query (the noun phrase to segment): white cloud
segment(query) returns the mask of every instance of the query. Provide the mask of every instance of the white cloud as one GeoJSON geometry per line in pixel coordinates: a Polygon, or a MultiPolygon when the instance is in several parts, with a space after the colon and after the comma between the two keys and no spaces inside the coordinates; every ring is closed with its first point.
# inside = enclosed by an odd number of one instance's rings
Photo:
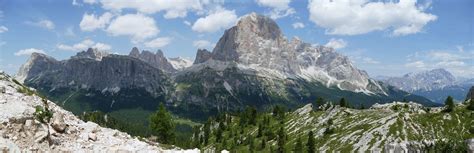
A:
{"type": "Polygon", "coordinates": [[[346,47],[347,46],[347,42],[342,39],[336,39],[332,38],[327,44],[325,44],[326,47],[330,47],[336,49],[341,49],[346,47]]]}
{"type": "Polygon", "coordinates": [[[228,28],[231,26],[235,25],[236,22],[238,18],[234,10],[231,11],[220,8],[215,11],[208,15],[208,16],[200,18],[193,24],[192,29],[193,30],[199,32],[215,32],[222,29],[228,28]]]}
{"type": "Polygon", "coordinates": [[[101,0],[102,8],[109,10],[116,11],[120,11],[124,9],[136,9],[138,12],[148,14],[153,14],[161,11],[165,11],[164,17],[168,19],[171,18],[186,17],[189,10],[190,11],[199,11],[203,9],[203,4],[208,2],[208,0],[206,2],[202,2],[199,0],[175,0],[171,2],[167,0],[101,0]]]}
{"type": "Polygon", "coordinates": [[[78,0],[73,0],[72,3],[72,5],[77,6],[81,5],[76,1],[78,0]]]}
{"type": "Polygon", "coordinates": [[[193,42],[193,46],[197,48],[204,48],[209,47],[213,45],[212,43],[206,40],[198,40],[193,42]]]}
{"type": "Polygon", "coordinates": [[[89,4],[94,4],[98,2],[95,0],[83,0],[83,2],[89,4]]]}
{"type": "Polygon", "coordinates": [[[412,62],[406,63],[405,65],[406,67],[421,68],[425,68],[426,66],[426,64],[422,61],[414,61],[412,62]]]}
{"type": "Polygon", "coordinates": [[[135,43],[141,42],[145,40],[146,39],[156,36],[159,32],[159,30],[153,18],[140,14],[125,14],[127,15],[120,16],[114,19],[110,24],[106,30],[110,35],[115,36],[131,36],[132,38],[132,42],[135,43]]]}
{"type": "Polygon", "coordinates": [[[300,22],[296,22],[292,24],[293,28],[296,29],[304,28],[306,26],[302,23],[300,22]]]}
{"type": "Polygon", "coordinates": [[[362,59],[362,63],[369,64],[379,64],[380,62],[376,60],[369,57],[363,57],[362,59]]]}
{"type": "Polygon", "coordinates": [[[57,47],[57,48],[61,50],[74,51],[81,51],[86,50],[89,48],[96,48],[99,50],[103,50],[107,51],[111,49],[111,46],[107,44],[97,42],[97,43],[89,39],[86,39],[82,41],[73,45],[58,44],[57,47]]]}
{"type": "Polygon", "coordinates": [[[107,44],[101,43],[97,43],[90,48],[97,48],[98,50],[102,50],[107,51],[111,50],[111,46],[107,44]]]}
{"type": "Polygon", "coordinates": [[[101,17],[94,15],[96,14],[91,14],[85,13],[79,25],[82,31],[93,31],[97,29],[103,29],[110,21],[113,16],[111,13],[107,12],[100,16],[101,17]]]}
{"type": "Polygon", "coordinates": [[[3,33],[8,31],[8,28],[4,26],[0,26],[0,33],[3,33]]]}
{"type": "Polygon", "coordinates": [[[291,1],[292,0],[256,0],[257,4],[261,6],[272,7],[272,8],[281,9],[286,9],[290,6],[288,6],[291,1]]]}
{"type": "Polygon", "coordinates": [[[443,68],[448,70],[457,76],[469,77],[474,75],[474,62],[471,60],[474,59],[474,50],[470,50],[466,51],[461,47],[457,47],[456,49],[450,50],[434,50],[422,52],[416,52],[413,54],[407,56],[407,62],[404,67],[411,68],[417,70],[426,70],[438,68],[443,68]]]}
{"type": "Polygon", "coordinates": [[[158,38],[157,38],[145,43],[145,46],[151,48],[159,48],[163,47],[167,45],[171,42],[172,38],[168,37],[160,37],[158,38]]]}
{"type": "Polygon", "coordinates": [[[38,53],[46,54],[43,50],[34,48],[28,48],[30,49],[26,49],[20,50],[14,53],[15,56],[19,56],[30,55],[35,52],[38,53]]]}
{"type": "Polygon", "coordinates": [[[259,6],[261,6],[268,7],[272,9],[270,12],[271,13],[267,13],[272,19],[276,19],[290,15],[296,13],[296,12],[293,8],[289,7],[291,0],[255,0],[259,6]]]}
{"type": "Polygon", "coordinates": [[[191,26],[192,24],[192,23],[186,20],[182,22],[184,23],[184,24],[188,26],[191,26]]]}
{"type": "Polygon", "coordinates": [[[46,20],[42,20],[35,22],[30,22],[32,21],[25,22],[28,24],[39,27],[50,30],[53,30],[55,28],[55,24],[52,21],[48,20],[44,19],[46,20]]]}
{"type": "Polygon", "coordinates": [[[348,1],[316,0],[310,0],[308,7],[310,14],[310,20],[321,27],[326,28],[328,34],[343,35],[355,35],[368,33],[374,31],[391,30],[392,35],[396,36],[412,34],[420,32],[427,23],[438,19],[435,15],[423,12],[424,11],[416,6],[416,0],[401,0],[398,2],[384,2],[378,1],[374,2],[366,0],[348,1]]]}
{"type": "Polygon", "coordinates": [[[76,36],[75,31],[74,33],[74,28],[71,26],[67,28],[65,34],[67,36],[71,36],[72,37],[76,36]]]}

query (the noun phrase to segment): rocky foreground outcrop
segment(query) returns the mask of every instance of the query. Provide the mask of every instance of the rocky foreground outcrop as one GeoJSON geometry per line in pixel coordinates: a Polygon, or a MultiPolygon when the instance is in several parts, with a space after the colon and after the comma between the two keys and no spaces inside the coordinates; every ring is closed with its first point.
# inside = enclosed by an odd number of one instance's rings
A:
{"type": "Polygon", "coordinates": [[[155,143],[142,141],[127,134],[114,129],[104,128],[92,122],[85,122],[76,117],[72,113],[65,110],[48,100],[43,101],[43,99],[39,97],[26,87],[20,84],[4,73],[0,73],[0,110],[0,151],[9,152],[39,151],[42,152],[78,152],[134,152],[138,151],[143,152],[198,152],[198,150],[166,150],[160,147],[155,143]],[[34,115],[36,106],[45,107],[44,101],[49,109],[53,114],[49,122],[41,123],[34,115]]]}

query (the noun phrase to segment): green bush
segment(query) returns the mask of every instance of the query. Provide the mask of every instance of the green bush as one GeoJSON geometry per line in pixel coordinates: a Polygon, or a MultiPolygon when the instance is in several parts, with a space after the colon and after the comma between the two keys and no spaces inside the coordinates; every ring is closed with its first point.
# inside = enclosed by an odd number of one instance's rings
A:
{"type": "Polygon", "coordinates": [[[36,106],[35,112],[34,115],[36,119],[42,123],[48,123],[52,117],[53,113],[53,111],[52,113],[49,109],[45,108],[41,107],[43,106],[36,106]]]}

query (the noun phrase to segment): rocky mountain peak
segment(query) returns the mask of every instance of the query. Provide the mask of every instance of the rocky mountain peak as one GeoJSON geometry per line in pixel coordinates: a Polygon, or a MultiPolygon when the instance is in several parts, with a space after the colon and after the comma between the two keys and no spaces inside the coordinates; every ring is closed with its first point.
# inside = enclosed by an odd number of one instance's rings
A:
{"type": "Polygon", "coordinates": [[[52,57],[49,56],[41,53],[39,53],[33,52],[27,62],[21,66],[18,72],[15,77],[18,81],[23,82],[31,74],[38,74],[42,72],[42,71],[46,69],[53,68],[54,66],[58,61],[52,57]]]}
{"type": "Polygon", "coordinates": [[[333,49],[321,46],[314,47],[296,37],[290,42],[283,36],[279,27],[271,18],[253,13],[251,13],[241,18],[237,25],[225,31],[224,35],[221,37],[210,55],[204,51],[198,51],[194,64],[205,62],[212,58],[215,62],[234,63],[248,69],[248,68],[256,70],[267,76],[272,76],[282,78],[293,78],[298,77],[314,81],[318,81],[327,86],[336,86],[341,89],[367,93],[379,93],[386,94],[378,83],[371,81],[365,72],[359,70],[351,64],[348,58],[334,51],[333,49]]]}
{"type": "Polygon", "coordinates": [[[265,39],[270,39],[274,40],[279,38],[280,36],[281,38],[281,31],[278,25],[277,25],[275,21],[268,17],[261,15],[255,14],[257,13],[253,12],[241,18],[237,24],[237,27],[241,32],[254,33],[259,36],[265,39]]]}
{"type": "Polygon", "coordinates": [[[211,58],[212,58],[212,53],[210,52],[206,49],[198,49],[195,60],[194,59],[194,64],[197,64],[202,63],[206,61],[211,58]]]}
{"type": "Polygon", "coordinates": [[[101,51],[96,48],[88,48],[87,51],[83,51],[79,52],[74,56],[70,58],[88,58],[100,61],[102,58],[110,55],[111,54],[106,51],[101,51]]]}
{"type": "Polygon", "coordinates": [[[137,47],[133,47],[130,53],[129,52],[129,56],[136,57],[138,57],[140,53],[140,52],[137,47]]]}
{"type": "Polygon", "coordinates": [[[188,67],[192,66],[193,62],[192,60],[186,58],[180,57],[176,57],[174,58],[169,58],[168,60],[176,70],[183,70],[188,67]]]}
{"type": "Polygon", "coordinates": [[[424,91],[430,91],[434,89],[441,89],[447,86],[450,86],[455,84],[456,80],[456,78],[448,71],[444,69],[434,69],[432,70],[406,74],[401,77],[391,77],[386,79],[385,82],[386,82],[391,85],[395,86],[403,90],[405,90],[411,92],[419,90],[424,91]]]}
{"type": "Polygon", "coordinates": [[[144,50],[141,52],[137,49],[139,48],[134,47],[129,54],[130,57],[138,58],[139,59],[146,62],[146,63],[150,64],[154,67],[165,71],[168,72],[175,72],[176,70],[172,65],[166,58],[161,50],[159,50],[155,53],[153,53],[149,51],[144,50]]]}

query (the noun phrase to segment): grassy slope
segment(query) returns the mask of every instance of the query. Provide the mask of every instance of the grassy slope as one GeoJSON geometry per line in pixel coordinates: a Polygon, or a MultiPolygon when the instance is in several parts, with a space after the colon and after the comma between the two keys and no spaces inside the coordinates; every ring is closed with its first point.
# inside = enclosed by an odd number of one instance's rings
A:
{"type": "MultiPolygon", "coordinates": [[[[474,121],[474,116],[473,111],[467,110],[462,106],[457,107],[455,111],[450,113],[439,112],[427,113],[412,113],[409,109],[402,106],[398,111],[390,110],[374,110],[370,109],[366,110],[358,110],[343,108],[335,108],[324,111],[310,111],[306,113],[298,113],[301,109],[286,115],[284,123],[285,131],[287,135],[285,149],[289,151],[294,148],[297,138],[300,137],[305,145],[307,138],[307,134],[310,130],[315,133],[316,143],[316,148],[322,150],[339,151],[343,152],[357,150],[357,151],[378,150],[383,150],[385,144],[396,142],[408,142],[428,140],[437,140],[445,138],[452,140],[464,140],[470,138],[474,138],[474,134],[469,132],[474,121]],[[333,119],[334,134],[323,134],[328,126],[327,121],[333,119]]],[[[211,148],[216,147],[220,149],[228,149],[236,152],[249,151],[249,143],[247,138],[253,138],[255,149],[260,152],[269,152],[277,148],[276,143],[276,138],[257,137],[258,125],[249,125],[242,129],[238,124],[239,117],[233,117],[232,123],[224,133],[224,139],[229,142],[215,143],[215,136],[211,135],[210,143],[202,148],[211,148]],[[267,143],[266,148],[261,148],[262,139],[267,139],[262,142],[267,143]]],[[[269,129],[276,133],[280,124],[276,119],[272,119],[270,125],[269,129]]],[[[269,114],[263,114],[258,116],[258,122],[262,122],[264,116],[272,116],[269,114]]]]}

